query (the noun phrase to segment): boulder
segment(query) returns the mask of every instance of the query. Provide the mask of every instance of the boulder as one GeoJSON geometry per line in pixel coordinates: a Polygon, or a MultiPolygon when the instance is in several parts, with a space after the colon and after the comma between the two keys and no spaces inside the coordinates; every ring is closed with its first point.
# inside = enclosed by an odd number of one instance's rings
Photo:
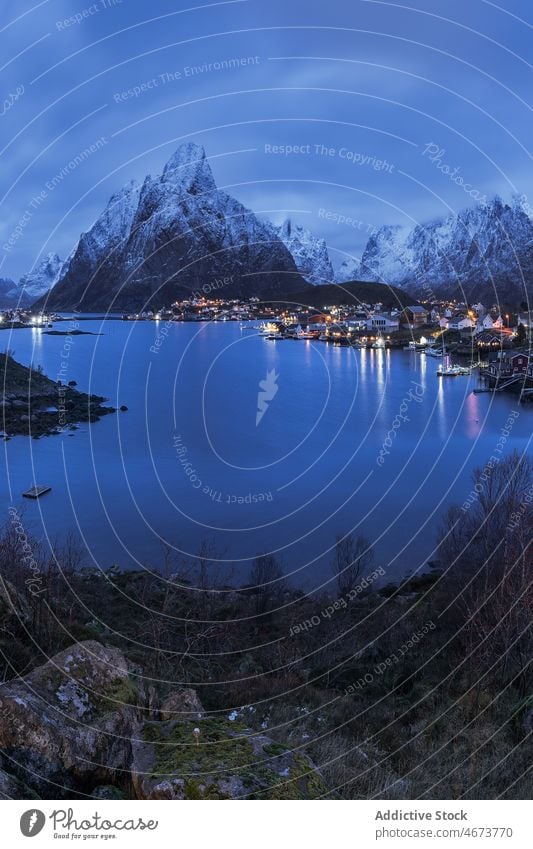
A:
{"type": "Polygon", "coordinates": [[[160,712],[162,720],[189,720],[202,718],[204,712],[203,707],[197,694],[193,689],[187,688],[183,688],[169,694],[163,701],[161,705],[160,712]]]}
{"type": "Polygon", "coordinates": [[[170,693],[159,707],[155,688],[145,686],[140,670],[131,664],[119,650],[92,640],[81,642],[61,652],[24,677],[0,684],[0,745],[5,761],[0,763],[0,797],[21,798],[67,799],[91,796],[98,799],[130,798],[147,799],[308,799],[321,797],[327,790],[319,773],[306,756],[224,717],[206,717],[196,691],[185,687],[170,693]]]}
{"type": "Polygon", "coordinates": [[[145,698],[143,685],[120,651],[93,641],[86,641],[64,650],[23,678],[6,682],[0,689],[0,747],[13,764],[12,772],[45,798],[61,798],[90,780],[94,784],[113,783],[122,770],[127,770],[131,759],[131,738],[140,724],[145,698]]]}

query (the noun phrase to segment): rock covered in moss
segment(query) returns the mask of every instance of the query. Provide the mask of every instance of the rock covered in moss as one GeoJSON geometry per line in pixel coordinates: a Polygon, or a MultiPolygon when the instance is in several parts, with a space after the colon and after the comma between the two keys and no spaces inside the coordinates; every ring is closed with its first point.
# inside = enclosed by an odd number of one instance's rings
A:
{"type": "Polygon", "coordinates": [[[21,679],[8,682],[0,688],[0,748],[16,763],[15,774],[45,797],[59,798],[90,778],[95,781],[113,780],[116,771],[128,769],[131,758],[131,738],[140,722],[145,693],[121,652],[114,648],[106,647],[95,641],[86,641],[63,651],[21,679]]]}
{"type": "Polygon", "coordinates": [[[270,738],[220,718],[207,718],[196,721],[172,721],[144,724],[143,739],[137,739],[133,746],[132,780],[137,797],[141,799],[306,799],[319,798],[327,790],[316,768],[307,757],[280,744],[274,743],[270,738]]]}
{"type": "Polygon", "coordinates": [[[0,794],[7,798],[73,798],[90,795],[94,798],[183,799],[307,799],[319,797],[327,791],[317,770],[305,756],[225,718],[207,717],[195,690],[184,688],[171,692],[159,706],[153,686],[145,686],[140,669],[131,665],[120,650],[92,640],[82,642],[62,651],[24,677],[0,685],[0,744],[7,766],[0,762],[0,794]]]}

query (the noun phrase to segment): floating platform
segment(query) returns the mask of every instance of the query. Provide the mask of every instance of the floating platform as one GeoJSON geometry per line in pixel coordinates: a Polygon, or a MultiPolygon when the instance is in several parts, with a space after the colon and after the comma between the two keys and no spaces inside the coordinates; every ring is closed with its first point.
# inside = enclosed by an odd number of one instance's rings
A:
{"type": "Polygon", "coordinates": [[[35,486],[26,491],[22,493],[23,497],[27,498],[36,499],[47,493],[51,491],[52,487],[45,485],[35,486]]]}

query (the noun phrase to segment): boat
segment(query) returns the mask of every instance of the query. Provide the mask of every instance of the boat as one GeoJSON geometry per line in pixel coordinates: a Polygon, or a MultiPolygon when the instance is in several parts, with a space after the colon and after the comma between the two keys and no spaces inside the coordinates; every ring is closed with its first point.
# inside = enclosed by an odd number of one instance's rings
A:
{"type": "Polygon", "coordinates": [[[378,336],[374,342],[373,342],[371,347],[374,349],[384,349],[385,347],[385,342],[384,338],[380,335],[378,335],[378,336]]]}
{"type": "Polygon", "coordinates": [[[437,368],[437,375],[444,377],[453,377],[471,374],[471,369],[469,368],[457,365],[452,365],[450,359],[450,355],[443,350],[442,359],[442,365],[437,368]]]}
{"type": "Polygon", "coordinates": [[[35,485],[28,490],[22,493],[23,497],[32,499],[36,499],[47,493],[51,491],[52,487],[48,485],[35,485]]]}
{"type": "Polygon", "coordinates": [[[443,365],[437,369],[437,376],[454,376],[470,375],[471,372],[469,368],[460,366],[445,366],[443,365]]]}
{"type": "Polygon", "coordinates": [[[417,352],[426,352],[428,348],[434,345],[434,340],[431,339],[429,340],[425,338],[427,337],[421,336],[419,341],[412,340],[404,348],[404,350],[413,350],[417,352]]]}

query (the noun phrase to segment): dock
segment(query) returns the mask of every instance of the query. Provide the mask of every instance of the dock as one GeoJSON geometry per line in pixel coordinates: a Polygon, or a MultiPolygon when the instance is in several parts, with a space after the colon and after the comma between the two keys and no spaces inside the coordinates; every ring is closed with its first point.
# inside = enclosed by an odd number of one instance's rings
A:
{"type": "Polygon", "coordinates": [[[52,487],[47,485],[36,486],[37,485],[22,493],[22,496],[26,498],[36,499],[47,493],[51,491],[52,487]]]}

